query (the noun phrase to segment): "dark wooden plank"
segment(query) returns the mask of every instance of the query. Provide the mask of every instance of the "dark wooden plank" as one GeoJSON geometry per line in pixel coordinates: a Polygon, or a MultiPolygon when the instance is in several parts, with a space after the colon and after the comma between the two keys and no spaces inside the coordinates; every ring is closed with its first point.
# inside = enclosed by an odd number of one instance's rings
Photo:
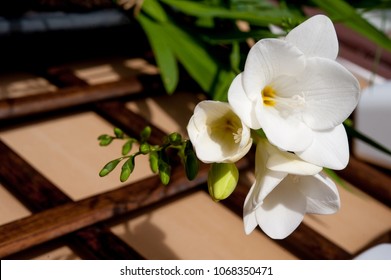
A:
{"type": "Polygon", "coordinates": [[[391,176],[364,162],[352,156],[351,156],[348,164],[346,168],[336,172],[344,179],[368,194],[385,204],[391,207],[391,176]]]}
{"type": "Polygon", "coordinates": [[[85,104],[102,100],[124,96],[141,92],[144,88],[144,87],[137,76],[115,82],[89,86],[78,86],[60,89],[54,92],[49,92],[35,95],[16,98],[0,100],[0,120],[9,119],[40,113],[47,112],[68,107],[85,104]]]}
{"type": "Polygon", "coordinates": [[[108,101],[106,102],[96,103],[95,107],[98,114],[99,114],[108,120],[122,129],[130,135],[138,136],[144,127],[149,126],[153,129],[149,141],[153,144],[162,144],[163,137],[167,134],[166,133],[139,115],[126,108],[125,104],[123,102],[115,101],[108,101]]]}
{"type": "MultiPolygon", "coordinates": [[[[0,140],[0,156],[2,164],[0,166],[0,179],[4,186],[12,193],[27,207],[34,213],[49,209],[67,203],[72,203],[71,199],[25,161],[2,142],[0,140]]],[[[143,257],[127,246],[118,238],[112,233],[100,226],[95,228],[87,228],[77,232],[66,238],[65,242],[71,244],[75,242],[80,245],[76,247],[80,254],[88,255],[89,259],[96,255],[96,258],[103,257],[110,259],[139,259],[143,257]],[[101,242],[108,243],[111,245],[106,247],[97,246],[101,242]],[[90,232],[96,232],[100,234],[94,237],[90,232]]]]}
{"type": "Polygon", "coordinates": [[[102,221],[136,210],[140,209],[189,190],[205,182],[207,175],[207,168],[202,164],[198,177],[194,180],[190,181],[185,177],[182,168],[174,168],[172,173],[170,185],[164,187],[156,175],[118,189],[95,196],[76,202],[69,202],[57,207],[46,210],[0,227],[0,257],[8,255],[30,247],[65,235],[102,221]]]}

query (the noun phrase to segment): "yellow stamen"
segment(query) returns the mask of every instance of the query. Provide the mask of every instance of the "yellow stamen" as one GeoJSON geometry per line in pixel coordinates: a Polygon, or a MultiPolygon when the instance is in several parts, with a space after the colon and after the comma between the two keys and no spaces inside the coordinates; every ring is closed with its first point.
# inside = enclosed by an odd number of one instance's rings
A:
{"type": "Polygon", "coordinates": [[[268,85],[267,87],[266,85],[262,91],[262,96],[264,105],[269,106],[274,106],[276,103],[275,99],[276,93],[274,89],[270,86],[268,85]]]}

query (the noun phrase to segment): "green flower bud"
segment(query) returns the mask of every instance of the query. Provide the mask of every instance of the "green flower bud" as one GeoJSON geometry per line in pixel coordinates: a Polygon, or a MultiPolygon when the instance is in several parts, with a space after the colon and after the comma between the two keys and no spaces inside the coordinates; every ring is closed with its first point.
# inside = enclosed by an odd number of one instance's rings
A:
{"type": "Polygon", "coordinates": [[[226,198],[233,192],[236,187],[238,181],[239,175],[238,169],[234,163],[212,163],[211,167],[208,174],[208,187],[209,193],[213,199],[213,200],[218,201],[226,198]]]}
{"type": "Polygon", "coordinates": [[[123,138],[124,134],[124,132],[119,128],[114,128],[114,133],[117,138],[123,138]]]}
{"type": "Polygon", "coordinates": [[[167,185],[168,184],[170,180],[171,170],[171,166],[167,163],[162,160],[159,160],[159,175],[161,182],[165,185],[167,185]]]}
{"type": "Polygon", "coordinates": [[[149,153],[150,151],[150,145],[147,143],[143,143],[141,144],[139,149],[142,154],[144,154],[144,155],[149,153]]]}
{"type": "Polygon", "coordinates": [[[149,155],[149,157],[150,169],[151,169],[153,173],[157,173],[159,169],[158,165],[159,159],[158,153],[156,151],[152,151],[149,155]]]}
{"type": "Polygon", "coordinates": [[[129,177],[130,175],[133,171],[135,166],[134,161],[134,156],[131,156],[123,165],[121,170],[120,179],[121,182],[125,182],[129,177]]]}
{"type": "Polygon", "coordinates": [[[113,160],[106,164],[102,169],[99,174],[100,177],[103,177],[107,175],[112,171],[113,171],[120,161],[119,159],[115,159],[117,160],[113,160]]]}
{"type": "Polygon", "coordinates": [[[151,127],[147,126],[141,131],[140,135],[141,137],[141,142],[145,141],[150,137],[151,133],[151,127]]]}
{"type": "Polygon", "coordinates": [[[101,134],[98,138],[100,147],[101,146],[108,146],[113,140],[114,139],[110,136],[106,134],[102,135],[101,134]]]}
{"type": "Polygon", "coordinates": [[[169,138],[170,143],[173,145],[180,145],[182,142],[182,138],[181,134],[180,134],[176,132],[172,133],[168,136],[169,138]]]}

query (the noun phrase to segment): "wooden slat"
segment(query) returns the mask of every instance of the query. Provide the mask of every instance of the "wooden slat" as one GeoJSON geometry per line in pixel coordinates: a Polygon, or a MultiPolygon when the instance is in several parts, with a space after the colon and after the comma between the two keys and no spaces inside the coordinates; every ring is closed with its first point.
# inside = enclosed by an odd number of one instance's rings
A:
{"type": "MultiPolygon", "coordinates": [[[[13,151],[6,146],[1,140],[0,143],[0,153],[1,161],[7,163],[0,166],[0,179],[7,188],[34,213],[49,209],[67,203],[71,203],[72,200],[13,151]]],[[[140,259],[142,257],[125,243],[107,230],[100,226],[84,229],[68,237],[71,244],[78,243],[77,249],[81,254],[88,255],[88,258],[94,258],[123,259],[140,259]],[[97,246],[102,240],[111,245],[106,247],[97,246]],[[100,234],[94,237],[90,232],[96,232],[100,234]]]]}
{"type": "Polygon", "coordinates": [[[161,130],[151,123],[139,115],[126,108],[123,102],[115,101],[108,101],[106,102],[96,103],[96,106],[95,106],[97,113],[122,129],[130,135],[138,136],[144,127],[150,126],[152,130],[149,140],[150,144],[162,144],[163,137],[167,134],[161,130]]]}
{"type": "Polygon", "coordinates": [[[0,258],[10,254],[53,239],[105,220],[148,206],[188,190],[206,181],[207,169],[202,165],[199,175],[196,180],[189,182],[185,176],[181,168],[173,170],[169,186],[162,186],[158,177],[154,176],[112,191],[76,202],[69,202],[57,207],[46,210],[6,225],[0,227],[0,258]]]}
{"type": "MultiPolygon", "coordinates": [[[[137,93],[139,93],[146,88],[141,81],[140,78],[135,76],[117,82],[88,86],[77,86],[68,88],[64,88],[54,92],[43,93],[36,95],[10,99],[0,100],[0,120],[10,119],[40,113],[76,106],[111,98],[115,98],[137,93]]],[[[150,81],[146,84],[150,87],[154,87],[158,79],[154,76],[149,77],[150,81]]]]}
{"type": "Polygon", "coordinates": [[[338,174],[349,182],[368,194],[387,205],[391,207],[391,177],[366,163],[359,160],[352,156],[351,156],[348,164],[346,168],[337,172],[338,174]]]}

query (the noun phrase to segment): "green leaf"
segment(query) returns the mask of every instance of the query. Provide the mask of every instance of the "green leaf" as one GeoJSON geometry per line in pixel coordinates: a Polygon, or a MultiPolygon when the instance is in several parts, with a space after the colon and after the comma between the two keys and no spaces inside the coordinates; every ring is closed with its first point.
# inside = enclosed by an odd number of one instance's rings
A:
{"type": "Polygon", "coordinates": [[[173,24],[166,24],[167,35],[168,35],[166,39],[169,43],[172,50],[174,51],[175,55],[187,71],[192,77],[201,87],[206,92],[210,91],[218,69],[218,63],[208,50],[208,48],[200,41],[175,25],[173,24]]]}
{"type": "Polygon", "coordinates": [[[144,1],[142,5],[142,11],[144,12],[159,22],[166,22],[167,20],[167,16],[165,11],[161,5],[155,0],[146,0],[148,1],[144,1]]]}
{"type": "Polygon", "coordinates": [[[391,41],[386,34],[379,30],[371,24],[358,13],[354,7],[350,6],[347,2],[340,0],[327,1],[321,0],[312,0],[312,2],[325,11],[333,21],[338,21],[343,23],[347,26],[356,31],[360,33],[375,43],[384,48],[391,51],[391,41]]]}
{"type": "Polygon", "coordinates": [[[113,160],[106,164],[99,173],[99,176],[102,177],[106,176],[107,175],[111,172],[113,171],[120,161],[119,159],[115,159],[117,160],[113,160]]]}
{"type": "Polygon", "coordinates": [[[141,13],[138,17],[138,20],[142,26],[148,38],[155,56],[158,67],[159,67],[163,83],[166,90],[169,94],[173,93],[177,86],[179,79],[179,72],[177,62],[172,49],[167,39],[168,34],[163,24],[155,22],[143,15],[141,13]]]}
{"type": "Polygon", "coordinates": [[[235,41],[232,44],[232,50],[230,56],[230,60],[231,68],[235,71],[239,73],[240,72],[240,66],[241,58],[240,47],[239,42],[235,41]]]}
{"type": "Polygon", "coordinates": [[[121,170],[120,179],[121,182],[125,182],[129,177],[133,171],[134,169],[134,156],[131,156],[123,165],[121,170]]]}
{"type": "Polygon", "coordinates": [[[228,9],[222,6],[217,6],[205,4],[204,2],[193,1],[175,0],[162,0],[162,2],[174,7],[179,10],[186,14],[198,17],[215,17],[235,20],[239,19],[247,21],[253,24],[264,26],[268,26],[271,24],[280,24],[284,19],[294,17],[287,9],[280,8],[277,6],[268,8],[264,7],[261,9],[257,9],[242,11],[232,9],[228,9]]]}
{"type": "Polygon", "coordinates": [[[193,180],[197,176],[199,169],[199,163],[195,153],[193,150],[188,150],[187,152],[186,150],[185,161],[185,167],[186,175],[189,180],[193,180]]]}

